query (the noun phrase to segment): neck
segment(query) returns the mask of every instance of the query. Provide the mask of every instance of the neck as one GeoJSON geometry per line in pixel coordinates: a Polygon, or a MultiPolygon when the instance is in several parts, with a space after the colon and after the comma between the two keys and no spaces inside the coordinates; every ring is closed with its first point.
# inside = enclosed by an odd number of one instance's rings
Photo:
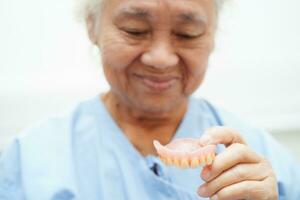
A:
{"type": "Polygon", "coordinates": [[[154,139],[159,140],[163,144],[168,143],[173,137],[187,109],[187,101],[176,107],[167,111],[158,112],[154,112],[156,113],[144,111],[147,109],[141,110],[137,109],[124,103],[115,95],[111,92],[109,92],[102,96],[102,100],[110,113],[116,122],[130,141],[143,155],[152,154],[156,154],[152,143],[154,139]]]}

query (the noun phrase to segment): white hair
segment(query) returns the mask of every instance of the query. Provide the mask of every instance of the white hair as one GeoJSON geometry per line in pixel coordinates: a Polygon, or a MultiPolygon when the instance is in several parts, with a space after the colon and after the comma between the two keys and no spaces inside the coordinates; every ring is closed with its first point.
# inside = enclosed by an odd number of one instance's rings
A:
{"type": "MultiPolygon", "coordinates": [[[[85,21],[89,15],[99,15],[101,11],[101,3],[104,1],[102,0],[75,0],[76,2],[76,18],[80,21],[85,21]]],[[[213,0],[215,3],[217,10],[217,12],[219,12],[225,0],[213,0]]]]}

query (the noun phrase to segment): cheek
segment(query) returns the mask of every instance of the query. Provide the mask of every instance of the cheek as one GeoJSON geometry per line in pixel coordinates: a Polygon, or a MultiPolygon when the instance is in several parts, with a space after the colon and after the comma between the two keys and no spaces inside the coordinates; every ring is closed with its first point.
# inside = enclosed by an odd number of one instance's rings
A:
{"type": "Polygon", "coordinates": [[[138,54],[138,50],[131,45],[129,45],[119,37],[115,38],[106,38],[101,44],[100,50],[103,68],[106,78],[110,85],[112,89],[117,90],[127,90],[129,81],[127,75],[128,70],[132,62],[137,58],[138,54]]]}
{"type": "Polygon", "coordinates": [[[101,52],[101,56],[103,65],[106,66],[117,69],[121,69],[125,68],[131,63],[134,58],[134,48],[131,47],[125,44],[121,41],[112,41],[110,42],[108,41],[103,44],[102,45],[100,50],[101,52]]]}
{"type": "Polygon", "coordinates": [[[192,94],[201,84],[205,76],[207,68],[210,52],[209,50],[205,50],[199,49],[200,50],[188,52],[185,56],[186,56],[186,59],[184,59],[186,68],[185,70],[186,78],[185,76],[184,87],[184,92],[187,96],[188,95],[192,94]],[[199,56],[194,56],[197,55],[199,56]]]}

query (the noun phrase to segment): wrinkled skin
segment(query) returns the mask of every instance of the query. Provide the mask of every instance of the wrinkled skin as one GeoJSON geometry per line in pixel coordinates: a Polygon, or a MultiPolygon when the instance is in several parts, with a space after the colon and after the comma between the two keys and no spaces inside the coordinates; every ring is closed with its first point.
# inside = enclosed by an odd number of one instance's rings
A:
{"type": "Polygon", "coordinates": [[[198,88],[204,77],[206,70],[209,56],[214,46],[215,20],[215,15],[214,4],[209,1],[198,1],[166,0],[162,1],[152,0],[143,1],[137,0],[125,1],[117,0],[113,0],[103,4],[104,7],[101,20],[101,31],[96,35],[92,35],[93,41],[98,44],[102,53],[102,58],[105,75],[111,87],[111,92],[127,106],[137,108],[146,113],[160,113],[169,112],[179,106],[185,104],[188,96],[198,88]],[[145,82],[154,82],[157,81],[172,80],[170,84],[167,88],[149,86],[145,82]]]}
{"type": "MultiPolygon", "coordinates": [[[[171,140],[186,111],[188,98],[202,83],[206,73],[209,57],[214,47],[214,39],[217,19],[215,7],[213,0],[104,0],[101,15],[92,15],[87,18],[87,24],[90,40],[100,49],[105,76],[111,87],[110,91],[104,95],[102,99],[108,110],[128,138],[142,155],[156,154],[152,142],[156,138],[164,145],[171,140]]],[[[212,134],[218,143],[228,143],[228,149],[222,154],[218,155],[211,169],[204,169],[202,177],[207,183],[199,188],[199,195],[206,197],[217,197],[221,199],[276,199],[277,190],[276,185],[276,179],[268,162],[255,153],[243,141],[239,135],[225,130],[218,130],[218,134],[212,134]],[[232,142],[231,137],[238,138],[237,142],[232,142]],[[212,176],[205,177],[209,170],[212,176]],[[252,173],[244,174],[245,170],[252,173]]]]}
{"type": "Polygon", "coordinates": [[[225,151],[217,155],[212,165],[203,169],[201,177],[206,183],[199,187],[198,194],[203,197],[210,197],[214,200],[218,199],[223,200],[237,200],[241,199],[258,200],[273,200],[278,199],[278,193],[276,177],[269,162],[264,158],[253,151],[246,143],[238,132],[229,128],[223,127],[215,127],[208,130],[201,139],[203,144],[223,144],[227,147],[225,151]]]}

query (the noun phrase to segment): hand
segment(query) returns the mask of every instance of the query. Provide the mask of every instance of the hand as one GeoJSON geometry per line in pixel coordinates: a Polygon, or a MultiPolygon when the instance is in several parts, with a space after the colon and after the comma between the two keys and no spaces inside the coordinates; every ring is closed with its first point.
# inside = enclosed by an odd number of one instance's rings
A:
{"type": "Polygon", "coordinates": [[[205,182],[198,190],[198,194],[203,197],[209,197],[213,200],[238,200],[242,199],[253,200],[273,200],[278,199],[278,193],[276,177],[269,162],[264,158],[252,150],[246,143],[239,133],[229,128],[223,127],[214,127],[207,131],[200,140],[203,144],[224,144],[227,148],[217,156],[211,166],[206,167],[202,170],[201,177],[205,182]]]}

